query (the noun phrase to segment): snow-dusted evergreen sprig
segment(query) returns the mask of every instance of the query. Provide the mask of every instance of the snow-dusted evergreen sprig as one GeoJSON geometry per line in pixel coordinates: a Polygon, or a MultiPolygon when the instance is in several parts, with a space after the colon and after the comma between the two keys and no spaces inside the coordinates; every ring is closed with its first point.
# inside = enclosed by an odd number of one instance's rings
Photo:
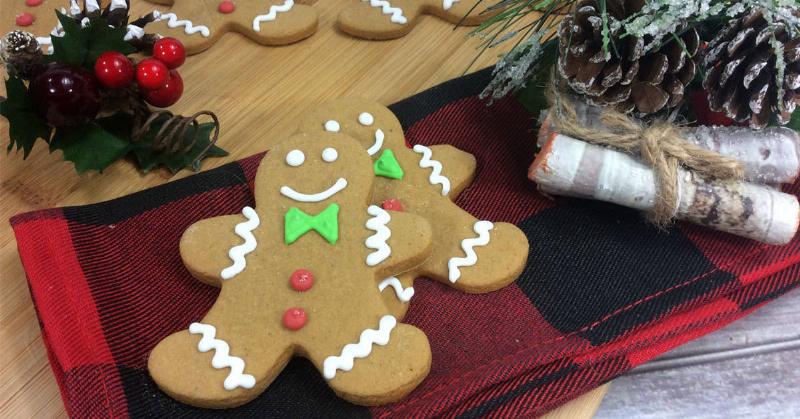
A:
{"type": "Polygon", "coordinates": [[[483,99],[489,98],[489,102],[501,99],[509,94],[518,90],[526,85],[538,68],[537,64],[543,52],[541,41],[543,33],[540,31],[535,33],[501,58],[494,67],[492,80],[481,93],[479,97],[483,99]]]}

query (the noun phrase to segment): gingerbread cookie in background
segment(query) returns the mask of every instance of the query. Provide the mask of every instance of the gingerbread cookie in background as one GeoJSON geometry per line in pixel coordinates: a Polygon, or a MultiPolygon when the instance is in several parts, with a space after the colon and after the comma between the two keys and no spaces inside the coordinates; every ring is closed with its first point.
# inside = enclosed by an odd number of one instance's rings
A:
{"type": "Polygon", "coordinates": [[[209,48],[223,35],[228,32],[237,32],[262,45],[284,45],[293,43],[309,37],[316,31],[318,23],[317,13],[310,5],[314,1],[278,0],[148,0],[154,3],[171,6],[170,10],[156,13],[156,21],[152,25],[154,31],[162,35],[179,39],[184,45],[188,54],[196,54],[209,48]]]}
{"type": "Polygon", "coordinates": [[[372,202],[425,217],[430,223],[434,233],[434,244],[431,256],[423,265],[394,279],[388,278],[382,284],[386,301],[397,315],[402,316],[407,308],[407,298],[416,276],[428,276],[463,292],[482,293],[497,290],[514,281],[522,271],[527,261],[529,243],[524,233],[513,224],[478,220],[452,202],[473,180],[477,168],[474,156],[448,145],[422,146],[407,147],[401,124],[389,109],[376,102],[360,99],[345,98],[326,103],[307,112],[300,126],[302,132],[332,131],[342,133],[359,140],[374,161],[376,178],[372,202]]]}
{"type": "Polygon", "coordinates": [[[429,14],[437,16],[453,24],[459,23],[468,26],[476,26],[498,13],[497,11],[484,12],[485,6],[479,5],[469,12],[479,1],[477,0],[354,0],[338,15],[338,24],[341,30],[353,36],[366,39],[381,40],[399,38],[409,33],[418,22],[422,14],[429,14]]]}
{"type": "MultiPolygon", "coordinates": [[[[13,8],[12,14],[3,14],[3,16],[12,18],[12,22],[6,22],[4,27],[27,32],[34,34],[43,46],[43,48],[46,52],[49,44],[49,38],[54,29],[58,24],[58,20],[54,10],[62,10],[66,13],[70,13],[68,7],[71,2],[64,0],[59,1],[49,0],[13,0],[3,2],[3,7],[9,7],[13,8]]],[[[77,8],[77,13],[80,13],[81,9],[77,8]]]]}
{"type": "Polygon", "coordinates": [[[191,273],[201,271],[206,260],[227,251],[212,245],[233,231],[240,239],[229,251],[230,258],[223,269],[214,273],[222,285],[217,301],[203,319],[189,325],[188,329],[166,337],[150,352],[148,370],[159,387],[177,400],[200,407],[225,408],[241,405],[261,394],[295,354],[311,361],[339,396],[358,405],[378,405],[401,400],[429,374],[431,355],[428,339],[420,329],[401,323],[389,313],[375,284],[381,279],[412,268],[428,258],[433,234],[427,220],[409,213],[391,212],[369,204],[373,188],[372,162],[357,141],[340,134],[321,132],[298,134],[275,146],[262,160],[255,179],[255,208],[244,207],[242,216],[227,216],[202,221],[190,227],[183,241],[208,240],[181,246],[182,256],[191,273]]]}

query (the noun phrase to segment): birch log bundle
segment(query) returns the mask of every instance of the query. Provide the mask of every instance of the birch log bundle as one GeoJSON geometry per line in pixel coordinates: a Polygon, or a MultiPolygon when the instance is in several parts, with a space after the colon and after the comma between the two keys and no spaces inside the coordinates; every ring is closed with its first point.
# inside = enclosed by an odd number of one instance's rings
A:
{"type": "MultiPolygon", "coordinates": [[[[770,244],[781,245],[788,243],[795,236],[800,218],[800,207],[796,196],[781,192],[774,184],[794,182],[800,170],[800,136],[789,128],[770,128],[759,131],[737,127],[701,127],[684,130],[684,136],[687,141],[741,161],[745,168],[745,181],[706,179],[689,170],[679,169],[678,193],[675,218],[689,221],[722,231],[770,244]]],[[[538,140],[541,150],[529,170],[529,178],[537,183],[541,191],[549,194],[601,200],[645,211],[652,209],[658,197],[658,186],[653,169],[631,155],[564,135],[545,116],[538,140]]],[[[576,109],[580,122],[594,129],[603,130],[599,108],[580,103],[576,109]]]]}

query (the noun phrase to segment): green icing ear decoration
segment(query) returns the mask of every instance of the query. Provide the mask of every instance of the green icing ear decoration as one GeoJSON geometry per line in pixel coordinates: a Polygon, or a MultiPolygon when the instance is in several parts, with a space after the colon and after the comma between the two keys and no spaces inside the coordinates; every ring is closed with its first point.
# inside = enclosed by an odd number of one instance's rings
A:
{"type": "Polygon", "coordinates": [[[286,245],[294,243],[300,237],[312,229],[316,231],[331,244],[335,244],[338,239],[338,220],[339,204],[333,203],[317,215],[312,216],[295,207],[291,207],[285,214],[285,241],[286,245]]]}
{"type": "Polygon", "coordinates": [[[380,176],[393,179],[402,179],[404,175],[403,169],[401,168],[392,151],[388,149],[385,149],[378,160],[374,164],[374,171],[377,176],[380,176]]]}

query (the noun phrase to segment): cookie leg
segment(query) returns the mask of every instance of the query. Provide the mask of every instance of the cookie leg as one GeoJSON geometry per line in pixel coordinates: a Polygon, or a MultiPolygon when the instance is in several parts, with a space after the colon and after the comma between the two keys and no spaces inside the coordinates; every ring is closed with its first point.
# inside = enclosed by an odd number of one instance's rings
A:
{"type": "MultiPolygon", "coordinates": [[[[326,377],[331,388],[341,397],[353,403],[367,406],[387,404],[401,400],[417,387],[430,371],[431,353],[428,339],[422,331],[411,325],[396,323],[389,334],[389,341],[384,345],[372,344],[370,353],[365,357],[354,359],[351,371],[337,369],[333,378],[326,377]]],[[[333,359],[329,357],[322,359],[312,359],[315,365],[324,366],[341,360],[344,353],[333,359]]],[[[395,319],[390,316],[385,316],[381,323],[388,322],[387,318],[395,319]]],[[[328,371],[322,367],[323,376],[328,371]]],[[[362,335],[361,343],[365,343],[362,335]]],[[[386,325],[382,323],[381,330],[386,325]]]]}
{"type": "Polygon", "coordinates": [[[210,2],[200,1],[185,1],[175,4],[170,10],[157,12],[155,21],[149,25],[147,29],[163,35],[176,38],[182,42],[188,54],[196,54],[212,46],[223,34],[221,19],[213,6],[209,7],[210,2]]]}
{"type": "Polygon", "coordinates": [[[289,0],[273,0],[264,4],[256,13],[236,15],[235,24],[235,30],[245,35],[256,42],[265,45],[285,45],[297,42],[310,36],[316,31],[318,23],[317,13],[313,7],[301,4],[296,4],[289,0]]]}
{"type": "MultiPolygon", "coordinates": [[[[481,293],[493,291],[501,288],[512,282],[520,275],[526,264],[529,251],[529,244],[527,238],[523,232],[513,224],[505,223],[493,223],[475,220],[471,225],[463,226],[459,245],[461,249],[452,255],[447,262],[447,279],[454,288],[470,293],[481,293]],[[462,233],[468,228],[472,231],[470,235],[462,233]]],[[[439,274],[443,274],[441,265],[436,267],[439,274]]]]}
{"type": "Polygon", "coordinates": [[[366,39],[383,40],[399,38],[409,33],[417,22],[423,8],[416,0],[364,0],[346,7],[338,16],[338,25],[341,30],[353,36],[366,39]]]}
{"type": "Polygon", "coordinates": [[[429,220],[433,231],[434,242],[430,258],[421,266],[415,269],[421,275],[430,277],[459,290],[470,293],[483,293],[500,289],[515,280],[523,270],[526,263],[529,250],[528,240],[524,233],[512,224],[478,220],[445,197],[438,196],[420,200],[410,193],[421,193],[397,187],[396,191],[401,200],[406,203],[408,212],[421,216],[429,220]]]}
{"type": "Polygon", "coordinates": [[[270,340],[267,346],[256,343],[246,325],[213,324],[205,318],[203,322],[194,323],[186,330],[175,333],[162,340],[151,353],[148,360],[148,368],[151,376],[159,387],[170,396],[185,403],[205,408],[228,408],[244,404],[261,394],[288,362],[292,353],[290,346],[278,340],[270,340]]]}
{"type": "Polygon", "coordinates": [[[399,275],[385,278],[378,282],[378,288],[381,293],[381,297],[386,305],[388,312],[398,319],[404,318],[409,306],[411,300],[415,292],[413,285],[416,275],[413,271],[399,275]]]}

